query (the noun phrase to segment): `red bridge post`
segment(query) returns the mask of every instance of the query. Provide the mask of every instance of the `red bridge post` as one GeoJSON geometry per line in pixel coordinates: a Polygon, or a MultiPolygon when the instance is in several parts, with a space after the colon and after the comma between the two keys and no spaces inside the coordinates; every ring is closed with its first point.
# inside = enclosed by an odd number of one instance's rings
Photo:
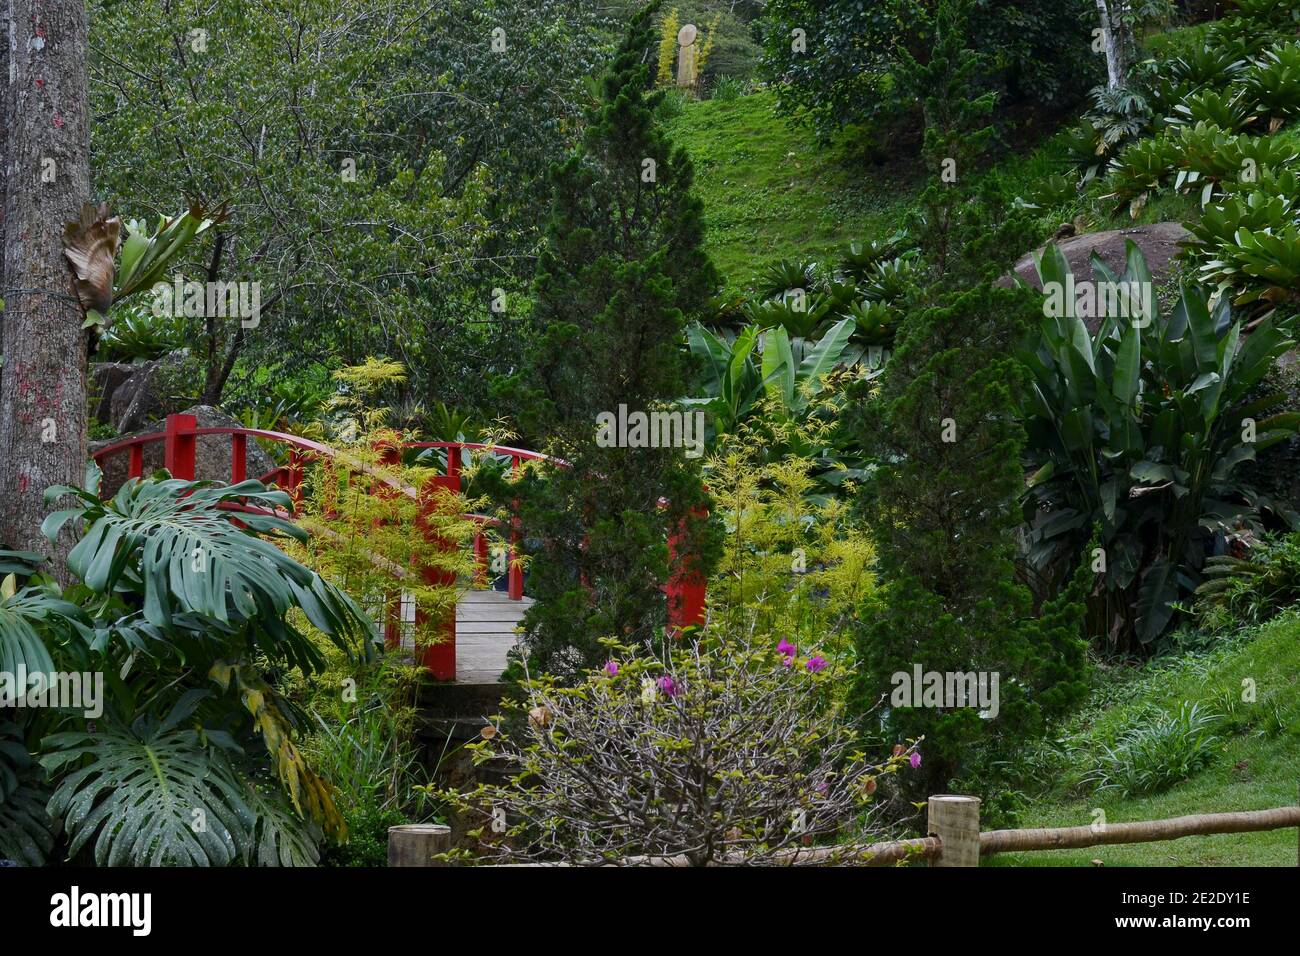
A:
{"type": "Polygon", "coordinates": [[[247,476],[247,436],[243,434],[231,433],[231,484],[237,484],[245,480],[247,476]]]}
{"type": "Polygon", "coordinates": [[[195,416],[182,414],[167,415],[165,422],[164,455],[164,466],[172,477],[191,481],[195,479],[197,439],[193,432],[197,427],[197,420],[195,416]]]}
{"type": "MultiPolygon", "coordinates": [[[[509,547],[507,558],[507,597],[512,600],[522,600],[524,585],[522,567],[519,563],[520,558],[521,532],[521,523],[518,512],[520,502],[516,498],[513,503],[513,513],[510,520],[509,547]]],[[[521,468],[521,459],[517,456],[512,456],[512,476],[517,479],[521,468]]]]}
{"type": "Polygon", "coordinates": [[[687,525],[690,520],[703,520],[708,514],[706,507],[698,506],[692,510],[690,518],[681,519],[668,537],[669,575],[666,587],[669,635],[678,638],[685,628],[702,626],[705,620],[706,580],[697,563],[697,557],[686,550],[690,541],[687,525]]]}
{"type": "MultiPolygon", "coordinates": [[[[416,614],[416,633],[432,612],[442,615],[442,620],[437,623],[435,642],[425,648],[422,662],[435,680],[452,681],[456,676],[456,606],[434,612],[420,608],[417,603],[416,614]]],[[[430,477],[422,489],[421,510],[426,537],[444,551],[455,551],[459,545],[436,534],[430,524],[429,517],[436,513],[439,502],[445,493],[458,494],[461,489],[459,474],[430,477]]],[[[422,580],[431,586],[455,588],[457,582],[455,572],[435,567],[424,567],[419,570],[422,580]]]]}

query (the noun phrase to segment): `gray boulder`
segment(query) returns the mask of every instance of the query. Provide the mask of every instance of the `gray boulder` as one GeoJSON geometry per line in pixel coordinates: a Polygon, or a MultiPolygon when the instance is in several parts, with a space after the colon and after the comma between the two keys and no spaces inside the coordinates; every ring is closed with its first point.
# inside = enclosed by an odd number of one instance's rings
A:
{"type": "Polygon", "coordinates": [[[111,425],[111,402],[118,389],[128,381],[141,368],[140,364],[120,362],[95,362],[90,365],[91,418],[103,425],[111,425]]]}
{"type": "MultiPolygon", "coordinates": [[[[1132,240],[1144,254],[1147,264],[1157,288],[1162,287],[1170,277],[1175,256],[1180,252],[1179,241],[1189,234],[1181,224],[1174,222],[1163,222],[1144,226],[1076,235],[1059,240],[1056,244],[1068,261],[1076,279],[1092,279],[1091,258],[1094,251],[1117,274],[1124,273],[1127,241],[1132,240]]],[[[1041,288],[1034,261],[1035,255],[1041,253],[1041,248],[1021,257],[1014,266],[1014,273],[1037,290],[1041,288]]],[[[1084,318],[1090,331],[1095,331],[1100,319],[1084,318]]],[[[1009,275],[1002,283],[1008,285],[1012,281],[1009,275]]]]}
{"type": "Polygon", "coordinates": [[[194,393],[188,391],[193,381],[186,381],[185,364],[189,357],[188,350],[179,350],[155,360],[135,364],[100,363],[109,366],[102,372],[95,370],[95,383],[100,396],[95,417],[124,435],[142,430],[147,424],[179,411],[194,401],[194,393]]]}

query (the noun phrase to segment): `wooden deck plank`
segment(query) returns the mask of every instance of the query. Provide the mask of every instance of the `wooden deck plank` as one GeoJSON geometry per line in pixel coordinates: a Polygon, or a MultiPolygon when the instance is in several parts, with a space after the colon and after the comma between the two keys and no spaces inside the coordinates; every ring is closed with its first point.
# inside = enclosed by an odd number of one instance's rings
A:
{"type": "Polygon", "coordinates": [[[477,605],[457,605],[457,621],[500,622],[515,622],[522,619],[526,611],[519,608],[504,608],[494,605],[475,604],[477,605]]]}
{"type": "Polygon", "coordinates": [[[463,621],[458,618],[457,623],[457,635],[480,634],[508,634],[513,633],[518,621],[463,621]]]}
{"type": "Polygon", "coordinates": [[[532,598],[524,597],[517,601],[510,600],[506,592],[491,590],[467,590],[461,595],[460,604],[497,604],[504,603],[514,607],[521,607],[526,608],[534,603],[532,598]]]}
{"type": "Polygon", "coordinates": [[[456,684],[496,684],[507,664],[507,653],[519,638],[515,628],[533,602],[528,598],[518,601],[511,600],[505,592],[490,590],[471,590],[462,595],[456,610],[457,644],[456,684]]]}

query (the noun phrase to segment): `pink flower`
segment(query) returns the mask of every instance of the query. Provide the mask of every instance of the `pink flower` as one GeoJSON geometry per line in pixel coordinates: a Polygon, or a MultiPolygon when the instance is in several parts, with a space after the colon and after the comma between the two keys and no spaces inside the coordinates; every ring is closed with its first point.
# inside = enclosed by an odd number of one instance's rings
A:
{"type": "Polygon", "coordinates": [[[793,645],[783,638],[778,644],[777,649],[779,653],[787,657],[793,657],[797,652],[797,648],[793,645]]]}
{"type": "Polygon", "coordinates": [[[677,687],[671,676],[665,675],[658,679],[657,685],[662,692],[669,698],[674,698],[679,692],[677,687]]]}
{"type": "Polygon", "coordinates": [[[604,671],[608,676],[613,677],[619,673],[619,664],[614,660],[608,660],[604,667],[604,671]]]}
{"type": "Polygon", "coordinates": [[[909,759],[910,766],[914,769],[921,767],[922,759],[919,751],[914,751],[911,755],[909,759]]]}
{"type": "Polygon", "coordinates": [[[815,656],[806,661],[806,667],[811,672],[816,673],[824,669],[827,665],[827,661],[822,656],[815,656]]]}

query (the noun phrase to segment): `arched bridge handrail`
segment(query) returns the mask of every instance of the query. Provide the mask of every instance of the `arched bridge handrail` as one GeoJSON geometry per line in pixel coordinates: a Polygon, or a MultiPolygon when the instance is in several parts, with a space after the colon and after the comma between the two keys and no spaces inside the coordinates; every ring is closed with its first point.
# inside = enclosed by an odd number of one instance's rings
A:
{"type": "MultiPolygon", "coordinates": [[[[291,446],[318,456],[345,460],[350,456],[326,444],[288,433],[265,429],[227,426],[181,429],[183,434],[196,437],[223,435],[258,438],[291,446]]],[[[527,449],[490,443],[454,441],[434,441],[430,442],[403,442],[398,446],[401,450],[430,448],[461,449],[483,451],[521,461],[548,462],[567,469],[571,465],[563,459],[527,449]]],[[[134,436],[111,444],[93,453],[92,457],[97,461],[131,449],[167,440],[168,433],[164,431],[134,436]]],[[[358,469],[384,479],[382,471],[367,466],[362,462],[356,462],[358,469]]],[[[261,476],[265,479],[285,470],[288,466],[281,465],[261,476]]],[[[409,495],[415,492],[410,486],[402,486],[409,495]]],[[[389,480],[395,486],[402,484],[389,480]]]]}
{"type": "MultiPolygon", "coordinates": [[[[288,433],[237,426],[199,427],[192,415],[172,415],[167,417],[165,431],[134,436],[111,444],[93,453],[94,460],[101,464],[110,457],[126,452],[130,454],[128,477],[141,477],[143,473],[143,449],[150,444],[165,443],[164,466],[178,477],[195,478],[195,441],[206,436],[231,436],[231,483],[246,479],[248,438],[261,439],[286,445],[293,449],[289,463],[279,465],[258,478],[265,484],[277,484],[296,496],[303,479],[303,465],[312,460],[327,459],[341,462],[358,472],[372,476],[390,488],[414,500],[419,500],[419,490],[396,479],[384,469],[324,443],[288,433]]],[[[555,463],[568,468],[568,462],[532,450],[480,442],[438,441],[434,442],[400,442],[393,450],[436,448],[478,450],[509,457],[516,472],[523,460],[555,463]]],[[[523,572],[516,559],[521,542],[518,519],[511,520],[508,534],[509,552],[506,590],[512,600],[523,598],[523,572]]],[[[487,581],[488,550],[486,537],[481,529],[475,536],[474,549],[482,567],[476,577],[480,586],[487,581]]],[[[460,472],[459,456],[448,453],[446,473],[459,488],[460,472]]],[[[484,515],[465,515],[482,529],[500,526],[502,522],[484,515]]],[[[249,512],[257,509],[239,508],[249,512]]]]}
{"type": "MultiPolygon", "coordinates": [[[[327,445],[300,436],[269,430],[230,426],[210,428],[186,428],[181,430],[184,434],[199,437],[207,435],[240,435],[266,439],[296,446],[309,451],[334,456],[338,454],[337,450],[327,445]]],[[[164,431],[135,436],[119,441],[100,449],[93,454],[94,458],[109,456],[138,445],[143,445],[165,440],[168,433],[164,431]]]]}
{"type": "MultiPolygon", "coordinates": [[[[182,429],[184,434],[198,437],[210,435],[241,435],[270,440],[291,445],[320,454],[335,456],[340,452],[331,446],[296,435],[271,430],[229,426],[217,427],[182,429]]],[[[550,461],[568,468],[569,462],[535,451],[491,443],[452,441],[433,441],[429,442],[402,442],[400,448],[462,448],[488,451],[506,456],[529,460],[550,461]]],[[[168,432],[163,431],[134,436],[116,442],[96,451],[93,457],[99,458],[115,454],[134,446],[164,441],[168,432]]]]}
{"type": "MultiPolygon", "coordinates": [[[[292,448],[288,464],[278,466],[259,479],[265,483],[276,483],[298,500],[304,477],[304,465],[314,459],[337,460],[419,501],[419,490],[396,479],[384,469],[323,443],[289,433],[236,426],[199,428],[193,415],[167,415],[164,431],[124,438],[94,452],[91,457],[99,464],[116,455],[129,452],[128,478],[143,477],[143,449],[158,442],[164,443],[164,466],[175,477],[193,481],[196,477],[197,438],[229,435],[231,443],[231,484],[246,480],[248,438],[272,441],[292,448]]],[[[480,526],[474,540],[477,585],[485,587],[490,579],[486,527],[506,527],[507,591],[511,600],[523,599],[523,569],[517,559],[523,542],[518,514],[504,521],[490,515],[468,514],[464,517],[480,526]]],[[[460,490],[461,459],[450,450],[480,451],[509,458],[516,474],[524,461],[547,462],[566,469],[573,467],[569,461],[530,450],[484,442],[437,441],[395,443],[392,451],[437,448],[448,450],[443,487],[460,490]]],[[[662,587],[668,595],[670,628],[675,632],[704,620],[705,584],[696,574],[676,571],[662,587]]],[[[455,679],[455,623],[453,618],[446,626],[452,637],[450,645],[438,644],[426,649],[425,664],[438,679],[455,679]]],[[[670,565],[677,566],[683,539],[680,528],[669,530],[670,565]]],[[[230,502],[231,510],[250,511],[258,510],[230,502]]],[[[441,574],[435,569],[426,569],[426,573],[441,574]]]]}
{"type": "Polygon", "coordinates": [[[475,442],[451,441],[433,441],[431,442],[407,442],[402,445],[402,449],[421,448],[452,448],[487,451],[491,453],[522,460],[531,460],[547,462],[563,467],[570,467],[570,463],[562,459],[542,453],[498,444],[475,442]]]}

